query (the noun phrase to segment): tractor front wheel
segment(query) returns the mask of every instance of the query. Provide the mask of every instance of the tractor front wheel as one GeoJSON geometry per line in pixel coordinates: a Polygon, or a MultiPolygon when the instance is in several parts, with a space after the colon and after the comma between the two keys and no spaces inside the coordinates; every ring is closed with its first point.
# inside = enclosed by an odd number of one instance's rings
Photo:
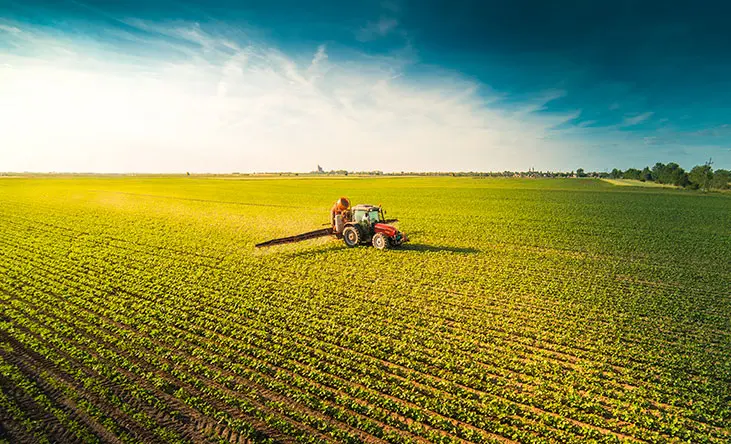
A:
{"type": "Polygon", "coordinates": [[[372,239],[372,243],[375,248],[381,250],[388,249],[390,246],[390,241],[388,237],[382,233],[376,233],[372,239]]]}
{"type": "Polygon", "coordinates": [[[360,238],[361,238],[359,230],[353,226],[349,226],[344,229],[342,234],[345,244],[349,247],[353,247],[357,246],[360,242],[360,238]]]}

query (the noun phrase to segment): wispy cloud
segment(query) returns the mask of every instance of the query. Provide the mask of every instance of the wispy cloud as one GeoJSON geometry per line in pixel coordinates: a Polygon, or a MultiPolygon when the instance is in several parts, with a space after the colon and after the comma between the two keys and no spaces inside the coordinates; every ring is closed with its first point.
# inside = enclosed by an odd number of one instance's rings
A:
{"type": "Polygon", "coordinates": [[[688,133],[690,136],[703,137],[727,137],[731,136],[731,124],[723,124],[715,126],[708,128],[706,128],[688,133]]]}
{"type": "Polygon", "coordinates": [[[13,26],[11,26],[0,23],[0,32],[3,32],[13,34],[18,34],[22,32],[20,28],[13,26]]]}
{"type": "MultiPolygon", "coordinates": [[[[612,126],[602,126],[591,120],[580,121],[582,110],[555,111],[556,102],[570,94],[564,89],[553,89],[515,95],[491,90],[489,86],[451,71],[423,65],[407,50],[383,55],[363,54],[333,43],[313,45],[305,51],[286,52],[247,28],[178,21],[163,24],[122,18],[123,26],[94,30],[95,38],[79,38],[79,31],[67,35],[25,23],[1,22],[0,33],[27,53],[4,54],[0,70],[0,161],[4,169],[47,171],[236,171],[312,170],[317,163],[333,168],[399,170],[508,170],[537,166],[548,169],[603,166],[617,157],[604,149],[623,149],[631,156],[639,146],[658,146],[659,139],[644,139],[622,129],[647,121],[653,112],[630,115],[612,126]]],[[[399,32],[398,23],[373,26],[373,36],[399,32]]]]}
{"type": "Polygon", "coordinates": [[[396,29],[399,23],[397,19],[390,17],[385,17],[385,16],[374,22],[369,22],[356,32],[356,38],[361,41],[369,41],[386,36],[396,29]]]}
{"type": "Polygon", "coordinates": [[[654,112],[645,112],[640,114],[632,116],[625,116],[622,123],[622,127],[627,127],[637,125],[647,120],[654,115],[654,112]]]}
{"type": "Polygon", "coordinates": [[[305,62],[272,46],[231,37],[238,31],[216,28],[213,32],[196,23],[155,24],[132,22],[148,34],[134,36],[141,51],[152,48],[153,53],[129,64],[120,62],[115,53],[102,53],[90,61],[83,46],[70,45],[67,56],[45,60],[13,57],[12,67],[0,67],[0,118],[10,130],[0,133],[0,146],[12,148],[0,152],[0,161],[14,169],[121,171],[197,171],[307,170],[329,158],[334,167],[392,170],[475,169],[524,168],[526,160],[548,163],[555,154],[553,150],[567,148],[558,141],[549,141],[552,129],[579,116],[575,113],[543,113],[546,103],[566,93],[552,90],[525,100],[517,111],[499,106],[505,97],[456,74],[422,72],[417,80],[410,77],[409,70],[416,68],[408,58],[347,53],[333,56],[324,44],[314,48],[305,62]],[[166,48],[179,50],[175,59],[158,59],[153,55],[166,48]]]}

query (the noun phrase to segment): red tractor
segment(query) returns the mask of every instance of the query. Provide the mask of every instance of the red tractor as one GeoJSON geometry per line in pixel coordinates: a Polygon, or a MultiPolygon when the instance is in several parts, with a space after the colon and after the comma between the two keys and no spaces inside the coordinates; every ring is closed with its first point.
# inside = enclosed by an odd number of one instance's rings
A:
{"type": "Polygon", "coordinates": [[[337,223],[334,226],[336,236],[341,237],[348,247],[353,247],[358,245],[371,243],[377,249],[385,249],[399,246],[404,242],[409,241],[407,237],[393,226],[388,224],[384,217],[382,207],[365,204],[360,204],[352,208],[350,220],[343,223],[342,231],[337,231],[339,227],[337,223]]]}
{"type": "Polygon", "coordinates": [[[297,242],[314,238],[333,235],[338,239],[342,239],[349,248],[359,245],[371,244],[376,248],[381,250],[399,246],[403,243],[408,241],[408,237],[389,224],[397,219],[385,220],[383,209],[379,206],[364,204],[357,205],[351,208],[349,200],[342,196],[332,207],[330,227],[323,229],[288,237],[270,240],[256,245],[256,247],[260,247],[297,242]]]}

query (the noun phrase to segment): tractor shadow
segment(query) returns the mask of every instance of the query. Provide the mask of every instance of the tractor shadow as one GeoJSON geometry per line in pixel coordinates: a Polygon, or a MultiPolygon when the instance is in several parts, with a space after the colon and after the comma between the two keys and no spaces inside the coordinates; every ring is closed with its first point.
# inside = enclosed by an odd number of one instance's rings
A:
{"type": "MultiPolygon", "coordinates": [[[[478,254],[480,250],[473,248],[442,246],[423,244],[418,244],[409,242],[397,247],[387,250],[387,253],[402,254],[427,253],[444,252],[459,254],[478,254]]],[[[285,255],[292,258],[303,257],[310,257],[340,251],[345,251],[350,250],[347,246],[335,243],[319,248],[310,249],[303,251],[296,251],[286,252],[285,255]]],[[[366,248],[376,250],[369,245],[367,246],[360,246],[355,248],[366,248]]]]}
{"type": "Polygon", "coordinates": [[[422,252],[420,253],[429,252],[445,252],[465,254],[476,254],[480,252],[480,250],[474,248],[466,247],[440,246],[436,245],[420,244],[410,243],[410,242],[393,249],[394,252],[422,252]]]}

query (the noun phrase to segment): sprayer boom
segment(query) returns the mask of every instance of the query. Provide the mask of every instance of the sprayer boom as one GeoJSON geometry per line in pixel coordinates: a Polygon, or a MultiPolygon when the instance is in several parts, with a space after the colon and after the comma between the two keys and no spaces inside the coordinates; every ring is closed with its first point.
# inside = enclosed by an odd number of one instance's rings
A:
{"type": "Polygon", "coordinates": [[[254,245],[257,247],[265,247],[282,244],[292,243],[320,237],[329,236],[333,234],[333,229],[331,227],[322,229],[287,237],[274,239],[254,245]]]}

